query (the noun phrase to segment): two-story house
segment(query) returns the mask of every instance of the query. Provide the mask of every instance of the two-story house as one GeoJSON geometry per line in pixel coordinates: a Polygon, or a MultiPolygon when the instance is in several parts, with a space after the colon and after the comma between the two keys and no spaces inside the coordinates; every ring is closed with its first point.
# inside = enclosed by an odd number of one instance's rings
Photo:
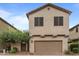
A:
{"type": "Polygon", "coordinates": [[[69,29],[69,36],[70,34],[69,39],[70,41],[75,40],[73,41],[78,41],[79,39],[79,24],[76,25],[69,29]]]}
{"type": "Polygon", "coordinates": [[[29,33],[31,38],[30,41],[30,48],[29,46],[30,50],[30,54],[31,53],[35,55],[60,55],[64,54],[65,51],[68,50],[68,46],[67,42],[69,37],[69,16],[71,13],[71,11],[65,9],[60,7],[53,4],[47,3],[49,4],[46,4],[28,13],[27,14],[28,20],[29,18],[29,33]]]}

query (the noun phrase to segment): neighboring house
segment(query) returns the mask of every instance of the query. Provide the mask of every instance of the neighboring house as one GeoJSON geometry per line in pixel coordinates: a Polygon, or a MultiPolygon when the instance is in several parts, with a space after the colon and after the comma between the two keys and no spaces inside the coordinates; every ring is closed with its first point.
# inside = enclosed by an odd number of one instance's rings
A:
{"type": "Polygon", "coordinates": [[[29,20],[29,33],[31,37],[30,40],[30,45],[29,49],[30,47],[30,52],[31,54],[40,55],[60,55],[64,54],[64,52],[68,50],[68,44],[67,44],[69,36],[69,16],[71,13],[71,11],[65,9],[55,5],[51,4],[47,3],[49,4],[45,4],[45,5],[38,8],[28,13],[27,12],[27,16],[29,20]]]}
{"type": "MultiPolygon", "coordinates": [[[[7,31],[11,32],[12,30],[12,32],[19,31],[21,31],[17,29],[6,21],[0,17],[0,33],[2,33],[7,31]]],[[[12,43],[14,44],[10,43],[12,44],[7,46],[10,48],[16,47],[18,50],[19,51],[27,51],[27,47],[26,43],[12,43]]],[[[1,47],[2,45],[0,43],[0,47],[1,51],[3,48],[1,47]]]]}
{"type": "Polygon", "coordinates": [[[17,31],[17,29],[6,21],[0,17],[0,32],[9,31],[17,31]]]}
{"type": "Polygon", "coordinates": [[[77,24],[77,25],[69,29],[69,34],[70,32],[69,36],[70,34],[69,39],[70,40],[72,41],[72,40],[76,41],[79,40],[79,24],[77,24]]]}
{"type": "MultiPolygon", "coordinates": [[[[13,26],[6,21],[2,18],[0,16],[0,34],[4,32],[10,31],[8,32],[13,31],[13,32],[16,31],[20,31],[18,30],[13,26]]],[[[0,49],[3,49],[1,43],[0,45],[0,49]]]]}

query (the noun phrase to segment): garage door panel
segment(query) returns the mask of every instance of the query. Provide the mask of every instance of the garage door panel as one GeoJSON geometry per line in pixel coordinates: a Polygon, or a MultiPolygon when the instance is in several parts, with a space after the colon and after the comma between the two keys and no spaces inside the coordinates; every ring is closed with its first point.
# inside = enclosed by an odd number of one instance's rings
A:
{"type": "Polygon", "coordinates": [[[35,44],[35,54],[40,55],[60,55],[62,51],[62,42],[60,41],[36,41],[35,44]]]}

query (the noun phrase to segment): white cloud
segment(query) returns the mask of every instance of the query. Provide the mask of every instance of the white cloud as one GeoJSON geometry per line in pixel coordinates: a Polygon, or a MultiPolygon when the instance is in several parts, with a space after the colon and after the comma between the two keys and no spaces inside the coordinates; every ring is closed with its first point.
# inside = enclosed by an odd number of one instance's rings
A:
{"type": "Polygon", "coordinates": [[[11,12],[9,12],[5,10],[0,9],[0,17],[1,17],[12,25],[16,27],[17,29],[22,30],[28,30],[28,22],[29,24],[27,17],[24,15],[19,15],[13,16],[13,13],[11,12]]]}
{"type": "Polygon", "coordinates": [[[11,15],[11,13],[5,10],[0,9],[0,17],[7,18],[11,15]]]}
{"type": "Polygon", "coordinates": [[[21,30],[28,30],[28,22],[29,24],[27,17],[22,15],[18,15],[20,16],[14,16],[9,18],[10,22],[16,27],[21,30]]]}

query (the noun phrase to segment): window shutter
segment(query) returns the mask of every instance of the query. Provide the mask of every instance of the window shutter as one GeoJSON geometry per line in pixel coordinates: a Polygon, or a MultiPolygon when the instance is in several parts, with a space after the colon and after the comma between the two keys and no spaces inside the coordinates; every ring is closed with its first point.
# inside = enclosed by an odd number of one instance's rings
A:
{"type": "Polygon", "coordinates": [[[39,26],[43,26],[43,17],[40,17],[39,22],[40,22],[39,26]]]}
{"type": "Polygon", "coordinates": [[[78,32],[78,26],[76,29],[76,32],[78,32]]]}
{"type": "Polygon", "coordinates": [[[59,26],[63,26],[63,17],[59,17],[59,26]]]}
{"type": "Polygon", "coordinates": [[[39,18],[35,17],[34,22],[34,26],[38,26],[38,19],[39,18]]]}
{"type": "Polygon", "coordinates": [[[58,26],[58,17],[54,17],[54,26],[58,26]]]}

